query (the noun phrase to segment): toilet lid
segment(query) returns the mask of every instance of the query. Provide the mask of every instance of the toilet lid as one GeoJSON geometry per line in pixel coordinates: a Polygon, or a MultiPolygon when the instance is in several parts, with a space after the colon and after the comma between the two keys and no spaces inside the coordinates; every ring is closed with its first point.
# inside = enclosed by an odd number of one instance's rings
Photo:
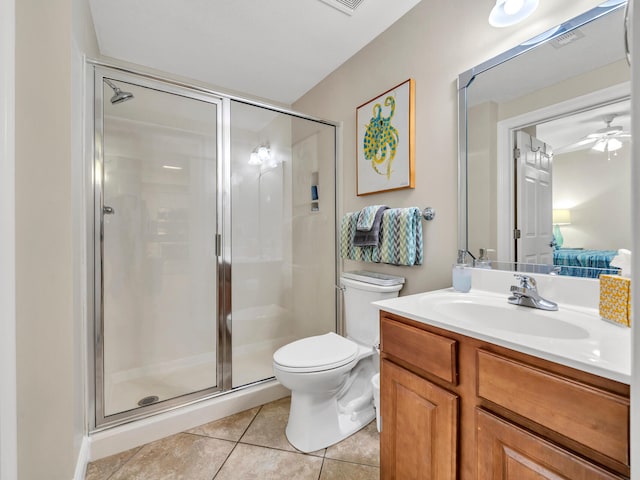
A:
{"type": "Polygon", "coordinates": [[[336,368],[347,363],[355,358],[358,351],[358,347],[356,343],[332,332],[322,335],[314,336],[295,341],[282,347],[275,352],[273,358],[276,363],[289,368],[299,368],[303,369],[316,368],[319,370],[323,370],[331,368],[336,368]]]}

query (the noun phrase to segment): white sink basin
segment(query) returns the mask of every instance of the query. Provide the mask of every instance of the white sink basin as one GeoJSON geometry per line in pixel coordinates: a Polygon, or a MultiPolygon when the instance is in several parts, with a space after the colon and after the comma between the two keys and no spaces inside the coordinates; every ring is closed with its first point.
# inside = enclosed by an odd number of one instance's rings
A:
{"type": "Polygon", "coordinates": [[[507,300],[509,295],[473,289],[470,293],[460,293],[450,289],[431,292],[404,296],[374,303],[379,309],[420,322],[552,361],[626,383],[630,383],[630,329],[601,320],[597,309],[565,304],[560,304],[558,311],[548,311],[510,304],[507,300]]]}
{"type": "Polygon", "coordinates": [[[568,310],[549,312],[542,310],[508,304],[505,298],[501,299],[500,305],[493,304],[497,299],[486,298],[466,299],[448,299],[448,301],[435,301],[432,307],[433,311],[445,316],[456,319],[460,322],[481,323],[485,328],[506,331],[518,334],[552,338],[577,339],[589,337],[589,332],[578,323],[587,320],[591,317],[583,313],[568,310]]]}

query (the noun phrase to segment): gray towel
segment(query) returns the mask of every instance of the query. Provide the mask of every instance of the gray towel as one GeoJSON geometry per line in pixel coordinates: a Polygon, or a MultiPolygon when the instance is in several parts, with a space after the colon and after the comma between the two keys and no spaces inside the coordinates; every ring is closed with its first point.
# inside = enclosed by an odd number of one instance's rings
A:
{"type": "Polygon", "coordinates": [[[364,246],[375,246],[379,245],[379,236],[383,212],[389,208],[386,206],[379,206],[375,214],[370,230],[364,230],[356,229],[353,240],[353,245],[361,247],[364,246]]]}

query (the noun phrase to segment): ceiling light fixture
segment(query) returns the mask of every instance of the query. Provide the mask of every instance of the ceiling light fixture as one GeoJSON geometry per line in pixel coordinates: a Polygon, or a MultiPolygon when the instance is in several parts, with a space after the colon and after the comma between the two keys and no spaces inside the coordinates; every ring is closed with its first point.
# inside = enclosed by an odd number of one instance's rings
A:
{"type": "Polygon", "coordinates": [[[248,161],[249,165],[258,166],[264,163],[271,165],[273,157],[269,144],[263,144],[253,150],[248,161]]]}
{"type": "Polygon", "coordinates": [[[272,158],[270,147],[267,145],[263,145],[257,148],[257,154],[259,158],[262,162],[266,162],[272,158]]]}
{"type": "Polygon", "coordinates": [[[518,23],[534,12],[538,5],[538,0],[496,0],[496,3],[491,12],[489,18],[490,25],[497,27],[507,27],[518,23]]]}
{"type": "Polygon", "coordinates": [[[622,146],[622,142],[615,138],[610,138],[608,139],[602,139],[596,142],[592,148],[594,150],[601,152],[613,152],[619,150],[622,146]]]}
{"type": "Polygon", "coordinates": [[[262,162],[260,159],[256,150],[254,150],[250,155],[249,159],[248,164],[254,166],[258,166],[262,164],[262,162]]]}

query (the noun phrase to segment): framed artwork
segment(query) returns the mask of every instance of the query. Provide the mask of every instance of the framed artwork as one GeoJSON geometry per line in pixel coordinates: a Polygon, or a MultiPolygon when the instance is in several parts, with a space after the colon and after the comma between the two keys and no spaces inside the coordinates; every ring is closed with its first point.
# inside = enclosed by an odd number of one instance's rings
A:
{"type": "Polygon", "coordinates": [[[409,79],[356,108],[357,148],[357,196],[415,187],[414,168],[414,150],[415,116],[414,112],[415,92],[414,79],[409,79]]]}

